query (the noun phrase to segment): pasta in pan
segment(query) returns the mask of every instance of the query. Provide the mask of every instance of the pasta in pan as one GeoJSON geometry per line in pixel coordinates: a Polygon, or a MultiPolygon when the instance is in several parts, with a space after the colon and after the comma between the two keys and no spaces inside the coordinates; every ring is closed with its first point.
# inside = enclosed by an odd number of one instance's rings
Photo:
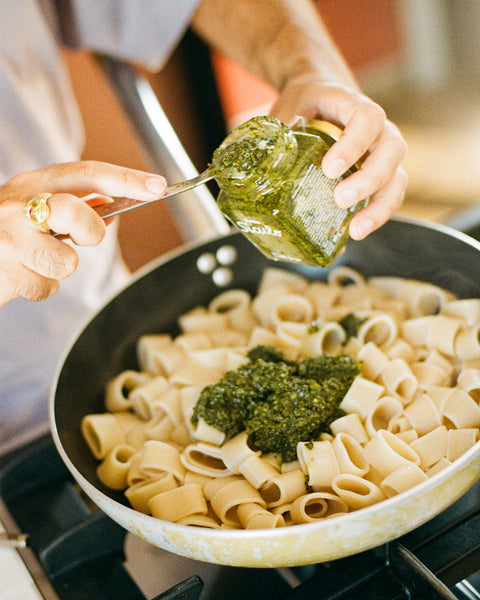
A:
{"type": "Polygon", "coordinates": [[[480,300],[457,300],[452,293],[431,284],[394,277],[365,278],[351,268],[341,267],[331,270],[328,282],[310,282],[301,276],[278,268],[266,269],[255,298],[243,290],[229,290],[218,295],[205,307],[199,307],[179,317],[181,335],[151,334],[142,336],[137,342],[138,369],[121,372],[105,388],[105,413],[84,416],[81,426],[83,437],[98,463],[97,475],[104,485],[122,491],[134,509],[161,519],[202,527],[223,528],[259,528],[288,526],[338,516],[370,505],[410,489],[447,466],[480,440],[480,300]],[[194,416],[203,390],[248,364],[251,351],[259,346],[281,350],[288,380],[290,364],[321,355],[350,356],[359,368],[327,426],[295,444],[295,455],[288,458],[278,449],[263,449],[246,429],[232,432],[194,416]]]}

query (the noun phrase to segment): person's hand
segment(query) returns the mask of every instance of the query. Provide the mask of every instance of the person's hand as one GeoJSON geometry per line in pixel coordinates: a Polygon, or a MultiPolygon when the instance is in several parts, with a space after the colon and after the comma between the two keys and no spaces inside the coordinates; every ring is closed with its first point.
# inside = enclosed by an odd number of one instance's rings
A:
{"type": "Polygon", "coordinates": [[[59,286],[59,281],[74,273],[78,262],[78,255],[72,246],[55,237],[25,217],[23,208],[27,202],[40,194],[49,194],[45,228],[68,237],[78,246],[91,246],[99,244],[105,235],[106,227],[104,222],[89,205],[101,204],[112,200],[109,196],[125,196],[139,200],[150,200],[164,196],[166,183],[163,177],[139,171],[93,161],[83,161],[57,165],[43,169],[19,174],[0,188],[0,307],[18,296],[31,300],[41,300],[55,293],[59,286]],[[80,198],[98,193],[98,198],[85,202],[80,198]]]}
{"type": "Polygon", "coordinates": [[[343,208],[347,208],[370,196],[370,204],[355,215],[350,224],[349,233],[352,238],[360,240],[385,223],[397,208],[402,205],[408,177],[400,165],[407,152],[406,144],[396,126],[387,119],[383,109],[366,96],[352,88],[305,79],[287,83],[271,111],[272,115],[289,124],[298,116],[326,120],[342,128],[344,132],[340,139],[328,150],[321,164],[326,176],[333,178],[339,177],[349,168],[363,158],[360,170],[341,181],[335,188],[335,202],[343,208]]]}

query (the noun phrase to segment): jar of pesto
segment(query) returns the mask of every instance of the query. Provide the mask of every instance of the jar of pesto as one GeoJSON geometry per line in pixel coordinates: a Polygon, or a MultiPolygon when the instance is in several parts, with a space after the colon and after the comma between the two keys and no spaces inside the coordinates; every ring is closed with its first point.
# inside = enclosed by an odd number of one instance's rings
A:
{"type": "Polygon", "coordinates": [[[236,160],[242,165],[242,177],[235,179],[230,178],[228,168],[224,169],[225,177],[215,177],[221,189],[217,202],[221,211],[260,251],[273,260],[325,267],[333,263],[347,240],[349,223],[354,214],[366,205],[367,199],[348,209],[339,208],[332,199],[337,183],[360,167],[354,166],[338,179],[327,178],[321,167],[322,157],[342,133],[341,129],[325,121],[300,118],[291,129],[272,117],[256,117],[242,126],[244,133],[253,126],[248,135],[243,138],[253,140],[258,136],[265,150],[261,156],[257,154],[255,166],[250,170],[244,166],[249,161],[253,166],[251,155],[247,153],[246,161],[241,160],[241,144],[236,149],[234,143],[230,148],[231,165],[236,160]],[[268,127],[268,134],[263,130],[268,127]]]}

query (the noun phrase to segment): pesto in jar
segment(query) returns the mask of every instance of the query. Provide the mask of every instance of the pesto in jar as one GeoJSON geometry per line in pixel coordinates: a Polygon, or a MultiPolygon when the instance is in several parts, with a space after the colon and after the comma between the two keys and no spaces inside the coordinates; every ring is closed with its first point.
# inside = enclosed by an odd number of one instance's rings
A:
{"type": "Polygon", "coordinates": [[[215,151],[208,169],[214,176],[220,188],[233,197],[243,197],[247,196],[254,198],[272,191],[278,183],[282,181],[297,156],[297,142],[291,130],[284,124],[272,117],[262,116],[253,118],[236,128],[215,151]]]}
{"type": "Polygon", "coordinates": [[[330,423],[344,413],[338,407],[360,369],[358,363],[349,355],[331,356],[324,354],[297,362],[285,360],[281,351],[270,346],[258,346],[248,353],[249,362],[236,370],[227,372],[220,381],[203,389],[193,411],[192,422],[195,426],[201,418],[208,424],[224,432],[228,439],[243,431],[247,432],[254,446],[263,452],[276,452],[281,454],[284,462],[296,460],[296,444],[317,439],[322,432],[328,431],[330,423]]]}
{"type": "MultiPolygon", "coordinates": [[[[338,129],[327,123],[314,120],[303,120],[291,131],[286,125],[271,117],[257,118],[252,134],[253,147],[248,144],[236,146],[232,144],[229,151],[228,166],[237,165],[243,176],[236,179],[231,176],[235,169],[224,169],[224,176],[216,177],[221,189],[217,202],[224,215],[268,257],[275,260],[325,267],[333,263],[348,238],[348,225],[353,215],[366,205],[366,200],[348,209],[340,209],[333,200],[334,190],[338,182],[356,170],[357,166],[351,168],[340,178],[330,179],[325,176],[321,167],[323,157],[335,140],[331,132],[338,129]],[[272,132],[276,127],[281,134],[276,143],[268,143],[268,151],[263,154],[258,147],[254,153],[251,149],[261,141],[275,138],[272,132]],[[286,127],[296,144],[286,142],[286,127]],[[268,135],[260,132],[268,122],[268,135]]],[[[244,124],[244,132],[248,132],[250,121],[244,124]]]]}

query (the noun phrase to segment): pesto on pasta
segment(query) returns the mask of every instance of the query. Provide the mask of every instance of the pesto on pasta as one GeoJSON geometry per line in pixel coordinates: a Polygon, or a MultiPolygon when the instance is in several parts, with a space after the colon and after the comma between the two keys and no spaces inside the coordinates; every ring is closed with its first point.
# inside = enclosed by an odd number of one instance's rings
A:
{"type": "Polygon", "coordinates": [[[449,465],[480,440],[480,299],[457,299],[451,292],[428,283],[394,277],[373,277],[368,280],[352,269],[339,267],[330,272],[328,282],[310,281],[295,273],[275,268],[266,269],[254,298],[240,288],[222,292],[209,303],[179,316],[180,335],[156,334],[142,336],[137,343],[139,369],[124,370],[108,383],[105,393],[105,413],[86,415],[81,426],[86,443],[99,463],[97,473],[103,485],[122,491],[134,509],[161,519],[199,527],[248,529],[290,526],[345,514],[384,500],[413,487],[449,465]]]}

